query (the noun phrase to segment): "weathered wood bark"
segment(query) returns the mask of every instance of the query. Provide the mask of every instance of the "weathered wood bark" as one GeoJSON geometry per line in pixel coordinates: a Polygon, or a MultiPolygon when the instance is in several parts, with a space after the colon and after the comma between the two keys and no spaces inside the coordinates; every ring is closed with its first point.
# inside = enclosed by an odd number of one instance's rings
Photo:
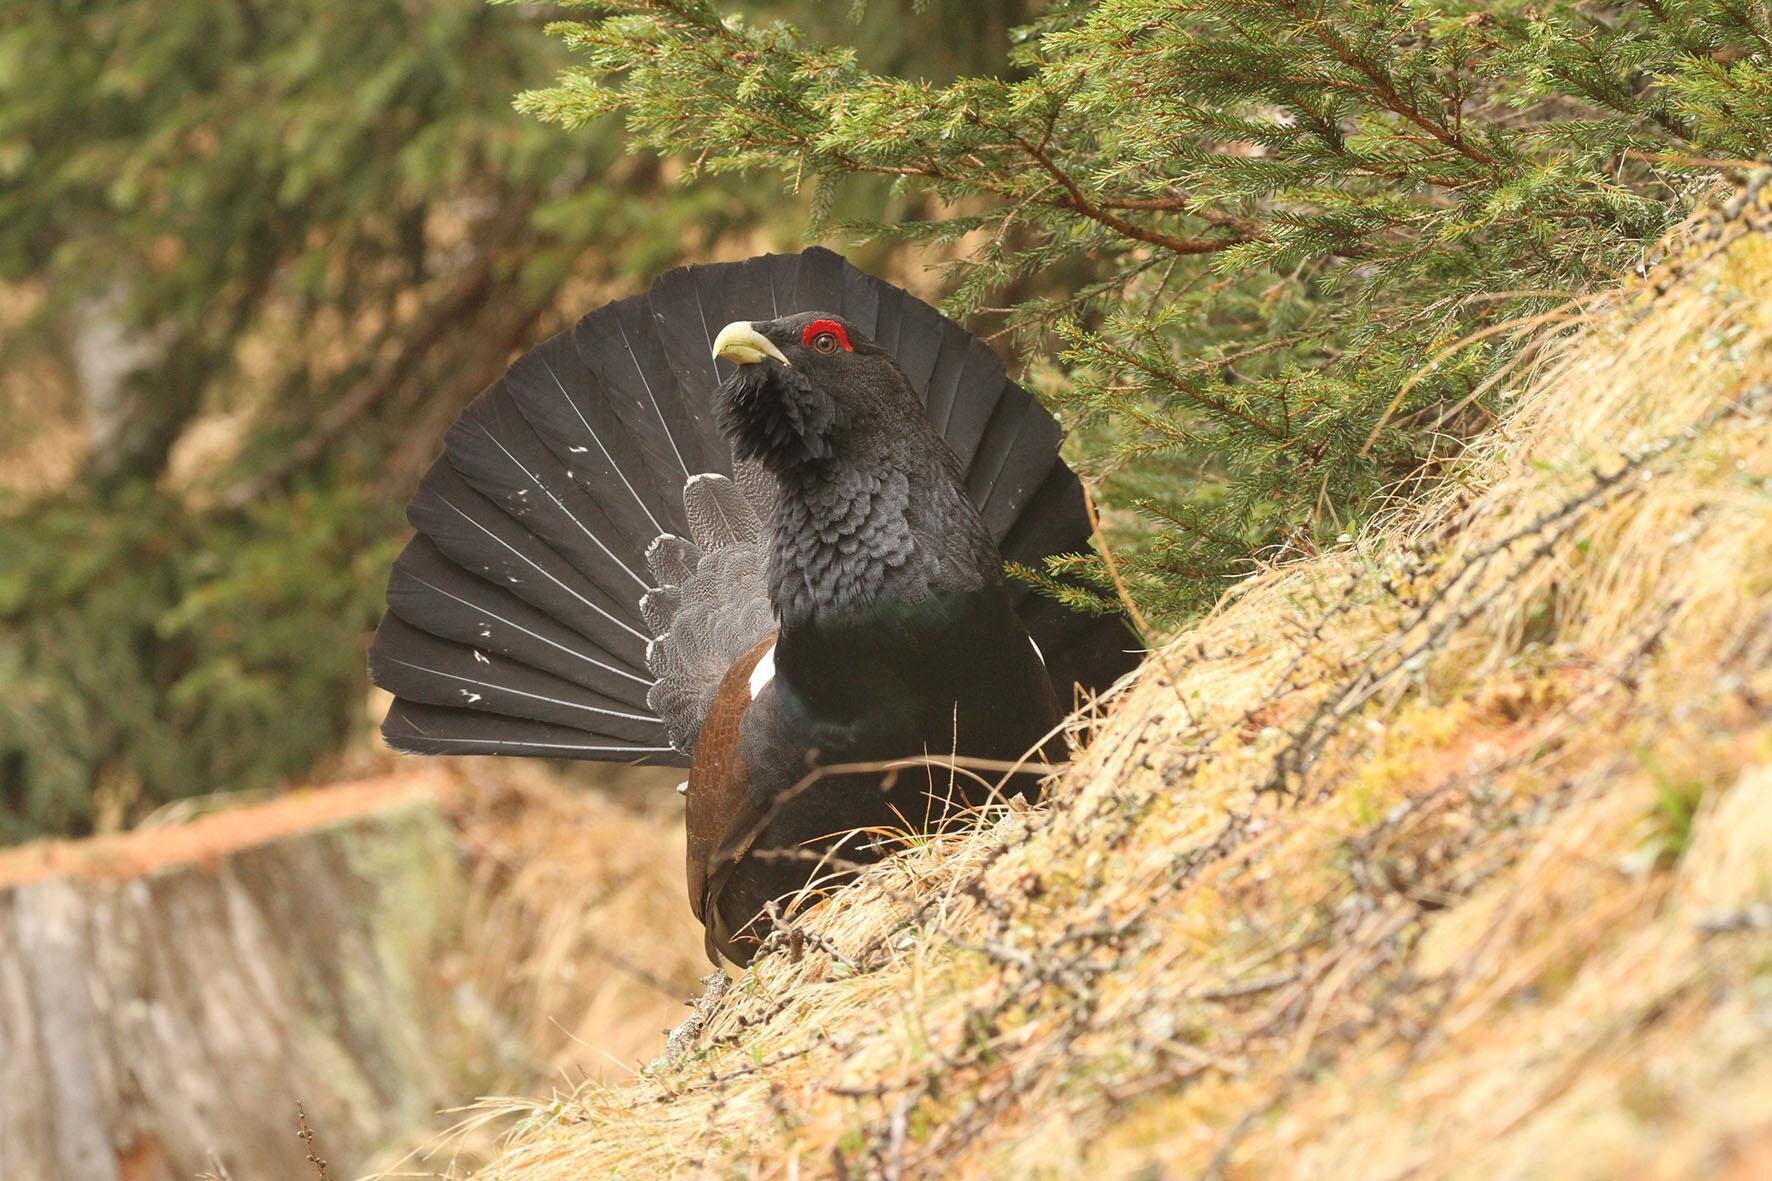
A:
{"type": "Polygon", "coordinates": [[[76,864],[38,865],[0,857],[0,1178],[9,1181],[183,1181],[206,1172],[244,1181],[315,1176],[294,1133],[294,1104],[303,1101],[335,1179],[359,1175],[375,1150],[430,1128],[435,1109],[461,1100],[464,1080],[449,1073],[475,1035],[454,1014],[441,964],[458,935],[466,878],[435,782],[367,785],[316,814],[312,800],[293,799],[203,819],[157,841],[135,837],[83,845],[76,864]]]}

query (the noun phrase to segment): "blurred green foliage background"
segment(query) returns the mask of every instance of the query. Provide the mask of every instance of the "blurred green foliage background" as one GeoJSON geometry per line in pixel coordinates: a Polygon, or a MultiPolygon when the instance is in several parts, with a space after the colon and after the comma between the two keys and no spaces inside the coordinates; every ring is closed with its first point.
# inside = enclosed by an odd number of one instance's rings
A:
{"type": "MultiPolygon", "coordinates": [[[[803,245],[805,203],[777,182],[680,181],[681,166],[627,151],[615,119],[570,134],[515,112],[513,95],[550,79],[568,54],[543,28],[561,12],[543,4],[493,8],[478,0],[89,0],[0,5],[0,841],[128,824],[165,801],[315,774],[369,728],[363,656],[391,559],[406,535],[400,509],[455,414],[523,348],[673,264],[803,245]]],[[[866,39],[877,66],[944,76],[1001,62],[1016,2],[870,12],[855,24],[844,9],[812,4],[753,5],[759,13],[792,10],[813,29],[866,39]]],[[[878,213],[885,187],[852,195],[878,213]]]]}

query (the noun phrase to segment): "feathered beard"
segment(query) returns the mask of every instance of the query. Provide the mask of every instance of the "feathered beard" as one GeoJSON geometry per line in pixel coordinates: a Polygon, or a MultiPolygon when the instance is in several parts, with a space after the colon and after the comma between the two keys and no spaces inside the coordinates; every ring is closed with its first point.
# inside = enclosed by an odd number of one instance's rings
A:
{"type": "Polygon", "coordinates": [[[758,462],[776,474],[831,458],[833,454],[833,436],[840,424],[838,403],[798,371],[770,360],[742,365],[721,385],[717,405],[717,423],[732,445],[735,460],[758,462]]]}

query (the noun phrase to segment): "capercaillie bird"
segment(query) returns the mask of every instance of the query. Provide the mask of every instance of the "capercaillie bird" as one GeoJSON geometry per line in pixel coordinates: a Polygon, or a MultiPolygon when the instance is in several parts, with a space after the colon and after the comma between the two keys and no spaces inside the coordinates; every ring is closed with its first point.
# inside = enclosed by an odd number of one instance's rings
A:
{"type": "MultiPolygon", "coordinates": [[[[1059,426],[983,343],[921,301],[823,249],[669,271],[644,295],[609,304],[522,356],[461,415],[407,510],[417,534],[395,562],[369,662],[373,680],[396,695],[382,729],[392,748],[422,754],[485,753],[685,766],[688,897],[713,953],[745,965],[768,928],[768,904],[880,855],[879,832],[923,828],[989,798],[977,777],[883,771],[880,762],[948,755],[1011,762],[1059,750],[1049,735],[1077,688],[1099,692],[1138,661],[1137,644],[1119,620],[1082,614],[1004,577],[1004,559],[1027,563],[1087,548],[1091,531],[1079,481],[1058,456],[1059,426]]],[[[1035,771],[1010,776],[1001,790],[1026,796],[1039,782],[1035,771]]]]}

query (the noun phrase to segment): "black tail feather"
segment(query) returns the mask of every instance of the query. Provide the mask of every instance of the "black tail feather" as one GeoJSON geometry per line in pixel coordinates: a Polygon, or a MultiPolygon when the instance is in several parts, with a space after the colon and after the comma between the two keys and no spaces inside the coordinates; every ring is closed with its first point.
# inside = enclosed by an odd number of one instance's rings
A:
{"type": "MultiPolygon", "coordinates": [[[[682,491],[689,476],[732,473],[730,454],[715,425],[711,399],[729,364],[710,359],[711,341],[724,324],[818,310],[839,314],[894,356],[966,471],[967,488],[1007,558],[1037,567],[1046,555],[1087,549],[1090,532],[1078,480],[1058,458],[1059,427],[1034,398],[1009,379],[993,351],[924,303],[822,249],[670,271],[645,295],[607,305],[519,358],[450,430],[445,455],[425,477],[408,513],[419,534],[394,565],[386,617],[372,647],[371,676],[397,695],[383,731],[395,748],[420,753],[495,753],[682,764],[647,700],[649,627],[638,605],[649,580],[646,551],[660,534],[689,534],[682,491]]],[[[1117,619],[1084,616],[1018,587],[1015,601],[1066,703],[1073,680],[1098,691],[1137,662],[1130,634],[1117,619]]]]}
{"type": "Polygon", "coordinates": [[[975,338],[953,322],[943,320],[941,327],[936,361],[924,395],[928,419],[945,438],[956,401],[960,398],[968,343],[975,338]]]}
{"type": "Polygon", "coordinates": [[[947,321],[937,310],[904,292],[900,292],[898,314],[898,348],[893,355],[913,388],[923,394],[927,406],[928,394],[940,355],[947,321]]]}
{"type": "Polygon", "coordinates": [[[966,353],[959,366],[956,387],[960,393],[954,400],[943,428],[943,434],[957,455],[970,466],[983,441],[991,418],[999,405],[1017,400],[1018,388],[1006,377],[1000,360],[983,342],[970,337],[966,343],[966,353]],[[995,397],[988,392],[995,388],[995,397]]]}
{"type": "Polygon", "coordinates": [[[807,251],[807,255],[820,254],[835,259],[841,272],[840,296],[838,309],[851,322],[883,348],[891,349],[886,345],[881,328],[882,308],[888,301],[897,298],[898,290],[849,265],[838,256],[822,251],[807,251]]]}
{"type": "MultiPolygon", "coordinates": [[[[1048,478],[1060,478],[1080,491],[1076,478],[1057,456],[1062,434],[1056,421],[1025,393],[1026,401],[1014,407],[1010,398],[1003,399],[1010,412],[995,417],[979,450],[969,477],[969,489],[988,528],[1001,545],[1025,513],[1026,508],[1048,478]]],[[[1087,527],[1072,541],[1087,545],[1087,527]]]]}
{"type": "MultiPolygon", "coordinates": [[[[729,319],[711,321],[696,275],[690,268],[678,268],[659,278],[645,298],[653,328],[669,362],[671,375],[678,390],[703,391],[717,387],[719,380],[711,354],[714,337],[729,319]]],[[[693,418],[702,464],[693,474],[708,472],[729,475],[731,470],[730,449],[720,435],[714,416],[705,412],[706,397],[697,400],[693,418]]]]}
{"type": "Polygon", "coordinates": [[[613,409],[637,451],[638,465],[660,489],[662,499],[671,501],[670,490],[681,485],[702,461],[694,430],[679,409],[663,352],[651,328],[650,316],[636,315],[632,301],[621,301],[581,319],[572,334],[581,359],[601,377],[601,400],[613,409]]]}
{"type": "Polygon", "coordinates": [[[666,742],[640,744],[589,734],[578,730],[519,717],[421,703],[402,698],[395,701],[382,726],[382,734],[392,748],[405,753],[436,755],[482,754],[610,761],[642,765],[686,766],[689,761],[666,742]]]}
{"type": "Polygon", "coordinates": [[[634,557],[631,543],[588,492],[568,476],[504,390],[495,386],[472,404],[447,434],[445,450],[450,464],[467,482],[510,517],[542,540],[607,596],[607,604],[621,608],[648,588],[644,562],[634,557]]]}
{"type": "Polygon", "coordinates": [[[809,250],[796,256],[796,272],[793,299],[794,308],[784,314],[800,309],[819,309],[835,311],[856,323],[844,306],[846,287],[844,280],[845,273],[853,270],[840,256],[825,250],[809,250]]]}
{"type": "Polygon", "coordinates": [[[415,537],[395,562],[387,591],[390,612],[419,630],[521,663],[590,690],[605,693],[631,711],[644,711],[652,678],[612,660],[601,648],[562,627],[551,617],[498,586],[467,573],[444,556],[427,537],[415,537]]]}
{"type": "Polygon", "coordinates": [[[432,466],[408,510],[413,527],[432,539],[444,554],[479,577],[501,586],[581,636],[589,638],[633,671],[643,673],[647,636],[639,620],[637,603],[613,599],[595,586],[548,545],[474,489],[445,459],[432,466]]]}
{"type": "Polygon", "coordinates": [[[611,405],[600,380],[581,360],[571,333],[563,333],[530,350],[512,364],[501,382],[534,432],[553,453],[560,469],[597,501],[629,546],[622,556],[630,567],[643,556],[644,544],[634,540],[677,528],[677,505],[640,461],[639,449],[611,405]]]}
{"type": "Polygon", "coordinates": [[[1006,465],[986,503],[987,521],[1012,514],[1005,528],[996,533],[999,549],[1006,559],[1038,568],[1046,555],[1079,552],[1078,540],[1086,542],[1092,533],[1080,483],[1074,474],[1054,455],[1047,461],[1044,470],[1035,475],[1036,463],[1024,463],[1013,478],[1006,465]],[[1006,494],[1010,478],[1019,485],[1013,495],[1006,494]]]}
{"type": "Polygon", "coordinates": [[[646,741],[656,728],[658,717],[513,659],[427,633],[391,613],[383,618],[371,654],[371,673],[377,683],[405,700],[532,719],[590,734],[601,734],[638,743],[646,741]]]}

